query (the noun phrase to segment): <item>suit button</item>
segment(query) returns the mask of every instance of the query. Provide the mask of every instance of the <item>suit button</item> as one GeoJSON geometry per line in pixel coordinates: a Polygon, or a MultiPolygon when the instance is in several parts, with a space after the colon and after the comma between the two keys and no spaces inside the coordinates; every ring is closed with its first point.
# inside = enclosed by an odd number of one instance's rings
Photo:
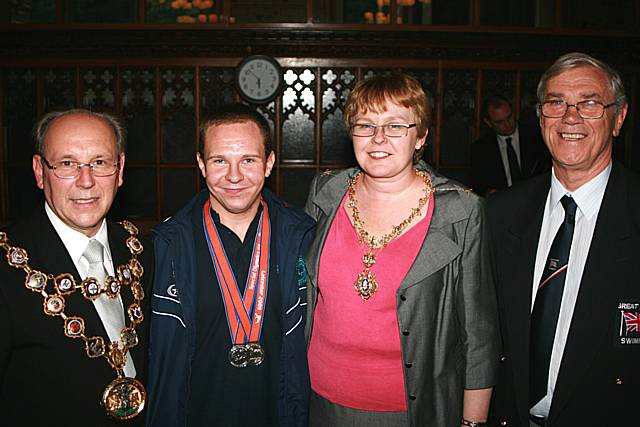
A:
{"type": "Polygon", "coordinates": [[[621,385],[623,384],[623,380],[620,378],[616,378],[615,383],[617,385],[621,385]]]}
{"type": "Polygon", "coordinates": [[[406,301],[407,298],[403,295],[400,295],[400,300],[402,301],[406,301]]]}
{"type": "Polygon", "coordinates": [[[411,333],[407,330],[405,330],[401,333],[405,336],[407,336],[411,333]]]}
{"type": "Polygon", "coordinates": [[[504,420],[500,422],[500,425],[503,426],[507,426],[508,424],[508,422],[504,420]]]}
{"type": "Polygon", "coordinates": [[[416,400],[416,396],[414,395],[409,395],[409,399],[412,400],[416,400]]]}
{"type": "Polygon", "coordinates": [[[410,368],[412,367],[412,363],[408,362],[406,364],[405,362],[405,366],[406,368],[410,368]]]}
{"type": "Polygon", "coordinates": [[[506,356],[501,356],[499,360],[501,362],[505,362],[506,360],[506,356]]]}

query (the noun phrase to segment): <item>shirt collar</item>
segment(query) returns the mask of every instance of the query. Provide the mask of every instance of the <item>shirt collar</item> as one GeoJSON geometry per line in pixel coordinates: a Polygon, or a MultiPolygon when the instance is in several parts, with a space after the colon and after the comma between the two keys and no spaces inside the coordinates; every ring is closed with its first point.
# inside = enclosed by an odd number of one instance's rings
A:
{"type": "Polygon", "coordinates": [[[609,162],[608,166],[596,176],[573,192],[568,191],[560,182],[556,177],[554,167],[552,170],[552,178],[550,196],[551,208],[554,209],[558,206],[561,198],[565,195],[570,195],[575,201],[579,211],[586,217],[590,219],[598,213],[610,174],[612,167],[612,162],[609,162]]]}
{"type": "MultiPolygon", "coordinates": [[[[72,260],[76,263],[80,260],[86,248],[88,243],[91,238],[71,228],[63,222],[45,202],[45,211],[54,228],[67,250],[72,260]]],[[[108,234],[105,220],[103,219],[102,223],[96,235],[92,237],[100,242],[106,250],[106,254],[109,260],[111,256],[108,243],[108,234]]]]}
{"type": "Polygon", "coordinates": [[[508,135],[500,135],[496,134],[498,137],[499,141],[504,143],[505,145],[507,137],[512,139],[512,142],[517,139],[518,131],[518,125],[516,125],[512,134],[508,135]]]}

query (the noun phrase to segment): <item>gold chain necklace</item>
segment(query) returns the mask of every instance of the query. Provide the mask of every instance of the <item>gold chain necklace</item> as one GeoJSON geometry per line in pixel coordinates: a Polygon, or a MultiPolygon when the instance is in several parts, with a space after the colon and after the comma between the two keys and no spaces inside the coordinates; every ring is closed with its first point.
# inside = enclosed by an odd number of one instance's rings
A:
{"type": "Polygon", "coordinates": [[[104,357],[116,372],[117,376],[106,388],[102,397],[102,403],[106,411],[111,417],[121,420],[131,419],[139,414],[144,408],[146,397],[146,391],[142,383],[136,379],[125,377],[123,371],[126,361],[127,352],[138,344],[138,337],[135,327],[143,321],[143,312],[140,304],[144,297],[144,291],[140,281],[144,272],[143,266],[136,257],[143,252],[143,245],[137,237],[138,229],[130,222],[125,220],[120,223],[130,235],[125,242],[131,256],[129,262],[117,267],[115,276],[107,276],[102,284],[96,278],[87,277],[78,285],[71,273],[64,273],[54,276],[34,269],[28,264],[29,256],[25,249],[10,245],[7,233],[0,231],[0,246],[5,249],[8,264],[25,272],[25,287],[31,291],[42,295],[44,299],[43,308],[45,314],[49,316],[60,316],[64,321],[64,334],[71,339],[81,338],[84,342],[85,352],[89,358],[104,357]],[[85,320],[78,316],[68,316],[65,312],[65,298],[78,290],[86,300],[95,301],[101,294],[105,294],[110,298],[118,298],[122,287],[129,287],[135,301],[126,308],[130,323],[120,331],[120,341],[113,342],[106,346],[104,338],[100,336],[86,337],[85,332],[85,320]],[[51,290],[46,289],[49,281],[53,282],[51,290]]]}
{"type": "Polygon", "coordinates": [[[401,234],[404,229],[419,215],[423,207],[427,204],[432,192],[432,183],[429,174],[423,171],[415,170],[415,174],[423,179],[425,186],[423,190],[423,196],[419,199],[417,207],[412,209],[410,215],[397,225],[393,226],[390,232],[379,237],[373,236],[364,228],[364,222],[360,217],[355,189],[356,183],[363,172],[359,172],[348,181],[348,208],[350,208],[354,227],[358,235],[360,243],[365,246],[365,252],[362,259],[365,268],[359,273],[354,285],[356,293],[365,301],[372,297],[378,290],[378,284],[375,273],[370,270],[376,262],[376,255],[373,250],[380,251],[401,234]]]}

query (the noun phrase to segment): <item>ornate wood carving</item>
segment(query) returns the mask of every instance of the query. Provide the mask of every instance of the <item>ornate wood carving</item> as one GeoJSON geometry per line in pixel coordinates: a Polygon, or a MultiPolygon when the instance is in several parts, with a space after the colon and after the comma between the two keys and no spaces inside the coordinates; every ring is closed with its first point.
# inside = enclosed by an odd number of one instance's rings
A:
{"type": "Polygon", "coordinates": [[[366,58],[371,59],[464,60],[524,62],[548,62],[567,51],[584,50],[615,65],[640,64],[640,34],[610,33],[596,35],[577,32],[557,32],[532,29],[527,32],[513,32],[505,30],[485,30],[471,31],[453,27],[436,29],[414,26],[337,26],[306,24],[200,26],[195,25],[143,26],[139,25],[90,27],[81,25],[60,27],[0,26],[0,56],[8,60],[30,60],[38,58],[85,58],[89,59],[112,58],[239,58],[251,53],[260,53],[280,57],[311,58],[366,58]]]}

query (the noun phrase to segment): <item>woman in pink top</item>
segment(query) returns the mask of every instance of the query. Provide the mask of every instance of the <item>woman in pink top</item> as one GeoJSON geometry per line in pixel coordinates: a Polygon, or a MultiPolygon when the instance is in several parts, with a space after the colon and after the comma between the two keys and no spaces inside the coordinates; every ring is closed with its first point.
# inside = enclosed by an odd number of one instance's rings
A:
{"type": "Polygon", "coordinates": [[[324,173],[314,179],[306,209],[318,221],[316,238],[307,256],[309,305],[306,328],[309,345],[309,364],[312,392],[310,422],[311,427],[368,426],[476,426],[485,423],[498,359],[498,341],[494,295],[487,268],[482,200],[459,185],[436,173],[420,159],[425,146],[432,115],[431,107],[419,82],[406,74],[370,77],[357,84],[345,106],[345,123],[351,134],[358,167],[342,171],[324,173]]]}

